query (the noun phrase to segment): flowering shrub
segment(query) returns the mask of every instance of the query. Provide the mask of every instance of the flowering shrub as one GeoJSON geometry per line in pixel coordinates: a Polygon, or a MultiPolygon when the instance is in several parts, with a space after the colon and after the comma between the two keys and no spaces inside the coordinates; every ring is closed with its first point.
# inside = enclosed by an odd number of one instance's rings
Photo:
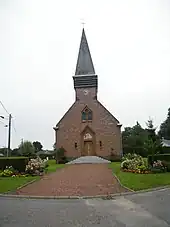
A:
{"type": "Polygon", "coordinates": [[[13,175],[14,171],[13,167],[11,166],[8,167],[7,165],[6,168],[0,173],[0,177],[8,177],[13,175]]]}
{"type": "Polygon", "coordinates": [[[130,161],[131,160],[126,159],[128,160],[124,160],[121,164],[121,168],[124,169],[128,169],[130,161]]]}
{"type": "Polygon", "coordinates": [[[127,154],[124,158],[123,162],[121,164],[121,169],[124,171],[136,173],[149,173],[147,164],[146,160],[139,155],[135,154],[127,154]]]}
{"type": "Polygon", "coordinates": [[[154,161],[153,166],[153,168],[159,168],[163,167],[162,161],[158,160],[156,161],[154,161]]]}
{"type": "Polygon", "coordinates": [[[17,176],[18,177],[23,176],[27,176],[25,174],[21,173],[20,173],[17,171],[11,166],[6,166],[6,168],[2,171],[0,173],[0,177],[16,177],[17,176]]]}
{"type": "Polygon", "coordinates": [[[26,168],[25,172],[32,175],[41,175],[44,171],[45,169],[48,165],[47,160],[43,160],[39,157],[35,158],[37,159],[31,159],[26,166],[26,168]]]}
{"type": "Polygon", "coordinates": [[[129,159],[127,160],[131,160],[137,158],[143,158],[141,156],[134,153],[127,153],[129,154],[125,154],[122,158],[123,161],[129,159]]]}
{"type": "Polygon", "coordinates": [[[167,170],[167,166],[165,165],[164,164],[161,160],[156,160],[158,161],[154,161],[152,165],[151,170],[154,172],[166,172],[167,170]]]}

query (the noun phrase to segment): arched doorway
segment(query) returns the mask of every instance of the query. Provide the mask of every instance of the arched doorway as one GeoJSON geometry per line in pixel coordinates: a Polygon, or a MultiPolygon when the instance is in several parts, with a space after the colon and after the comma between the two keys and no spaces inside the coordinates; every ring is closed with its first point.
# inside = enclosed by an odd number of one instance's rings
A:
{"type": "Polygon", "coordinates": [[[83,131],[81,134],[81,145],[82,143],[81,150],[81,155],[84,156],[92,156],[96,155],[95,148],[95,133],[87,126],[83,131]]]}

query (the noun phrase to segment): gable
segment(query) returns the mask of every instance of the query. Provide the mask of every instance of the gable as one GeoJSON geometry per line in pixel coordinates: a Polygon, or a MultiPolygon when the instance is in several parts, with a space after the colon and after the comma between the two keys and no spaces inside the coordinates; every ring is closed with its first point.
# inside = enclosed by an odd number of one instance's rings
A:
{"type": "Polygon", "coordinates": [[[74,107],[76,103],[75,101],[63,116],[56,125],[57,128],[63,119],[64,121],[64,119],[74,107]]]}
{"type": "Polygon", "coordinates": [[[63,126],[63,123],[69,125],[67,124],[72,125],[73,122],[74,124],[74,125],[78,123],[83,122],[82,119],[82,112],[87,108],[91,110],[97,118],[96,118],[92,119],[91,123],[94,124],[92,123],[96,122],[96,119],[100,120],[100,118],[101,116],[101,119],[105,119],[104,122],[106,119],[106,124],[110,121],[114,123],[115,125],[120,126],[121,126],[119,122],[98,100],[92,100],[90,101],[89,101],[85,104],[84,102],[78,101],[74,102],[71,106],[67,111],[56,125],[56,127],[59,127],[59,124],[61,127],[61,123],[63,126]],[[102,113],[102,117],[101,115],[102,113]]]}
{"type": "Polygon", "coordinates": [[[117,124],[121,124],[120,123],[117,118],[116,118],[108,111],[106,107],[105,108],[103,104],[100,103],[102,102],[100,102],[97,100],[96,99],[97,102],[105,111],[114,121],[116,121],[117,124]]]}

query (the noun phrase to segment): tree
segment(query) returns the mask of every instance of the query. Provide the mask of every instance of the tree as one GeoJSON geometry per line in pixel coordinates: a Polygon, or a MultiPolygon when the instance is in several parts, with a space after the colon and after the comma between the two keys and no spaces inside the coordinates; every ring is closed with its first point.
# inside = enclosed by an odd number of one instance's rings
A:
{"type": "Polygon", "coordinates": [[[2,148],[0,148],[0,153],[4,155],[5,157],[7,155],[7,151],[8,149],[4,147],[2,148]]]}
{"type": "Polygon", "coordinates": [[[156,127],[154,127],[153,121],[150,117],[146,124],[147,126],[147,128],[145,129],[147,133],[147,139],[144,144],[145,149],[148,154],[152,155],[152,158],[157,152],[158,154],[161,150],[161,142],[159,137],[156,133],[155,130],[156,132],[156,127]]]}
{"type": "Polygon", "coordinates": [[[21,142],[21,144],[19,146],[19,150],[23,156],[31,156],[35,154],[35,150],[33,144],[29,141],[23,141],[25,142],[21,142]]]}
{"type": "Polygon", "coordinates": [[[11,156],[21,156],[21,153],[19,148],[14,148],[11,153],[11,156]]]}
{"type": "Polygon", "coordinates": [[[143,156],[146,156],[144,148],[144,143],[147,137],[147,133],[146,133],[145,129],[142,128],[138,121],[135,123],[137,124],[132,127],[126,127],[122,133],[123,153],[135,153],[139,154],[143,156]]]}
{"type": "Polygon", "coordinates": [[[158,133],[158,135],[161,137],[159,138],[164,138],[168,140],[170,140],[170,107],[168,110],[168,114],[166,120],[161,124],[160,129],[158,133]]]}
{"type": "Polygon", "coordinates": [[[42,150],[43,146],[42,145],[39,141],[35,141],[34,140],[33,145],[35,149],[35,151],[36,153],[42,150]]]}
{"type": "Polygon", "coordinates": [[[146,123],[147,127],[146,130],[148,134],[149,139],[152,139],[153,141],[153,142],[157,140],[157,136],[155,130],[156,132],[156,127],[154,127],[153,121],[150,117],[149,119],[146,123]]]}

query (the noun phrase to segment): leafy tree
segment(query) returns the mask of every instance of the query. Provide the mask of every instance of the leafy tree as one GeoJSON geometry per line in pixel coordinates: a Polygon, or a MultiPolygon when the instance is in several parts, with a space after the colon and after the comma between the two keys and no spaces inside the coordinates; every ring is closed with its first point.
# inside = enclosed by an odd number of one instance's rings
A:
{"type": "Polygon", "coordinates": [[[147,135],[147,139],[144,144],[144,147],[147,153],[153,156],[157,153],[161,152],[161,142],[159,137],[156,133],[155,130],[156,132],[156,127],[154,127],[153,120],[151,119],[149,119],[146,124],[147,126],[146,130],[148,137],[147,135]]]}
{"type": "Polygon", "coordinates": [[[35,149],[35,152],[37,152],[41,151],[43,147],[41,143],[39,141],[35,141],[34,140],[33,145],[35,149]]]}
{"type": "Polygon", "coordinates": [[[136,122],[136,125],[132,127],[126,127],[122,133],[123,153],[134,153],[139,154],[143,156],[145,156],[148,154],[145,154],[144,143],[147,137],[147,133],[146,133],[145,129],[143,129],[139,123],[140,122],[136,122]]]}
{"type": "Polygon", "coordinates": [[[7,154],[7,148],[3,147],[4,148],[0,148],[0,153],[4,155],[5,157],[7,154]]]}
{"type": "Polygon", "coordinates": [[[21,156],[21,153],[19,148],[14,148],[11,153],[11,156],[21,156]]]}
{"type": "Polygon", "coordinates": [[[166,138],[164,139],[170,140],[170,107],[168,110],[168,114],[166,120],[161,124],[160,129],[158,133],[161,138],[166,138]]]}
{"type": "Polygon", "coordinates": [[[31,156],[35,154],[35,150],[33,144],[29,141],[23,141],[25,142],[21,142],[21,144],[19,146],[19,150],[23,156],[31,156]]]}

